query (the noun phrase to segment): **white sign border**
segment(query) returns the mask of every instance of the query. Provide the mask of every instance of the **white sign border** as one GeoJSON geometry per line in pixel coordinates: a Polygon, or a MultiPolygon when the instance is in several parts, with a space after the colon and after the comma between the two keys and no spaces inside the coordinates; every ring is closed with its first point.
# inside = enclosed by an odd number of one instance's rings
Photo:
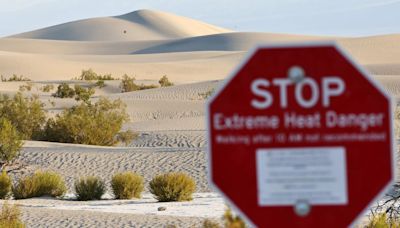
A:
{"type": "Polygon", "coordinates": [[[247,54],[240,64],[238,65],[215,91],[206,103],[206,113],[207,143],[207,173],[209,185],[217,192],[222,195],[225,201],[249,224],[253,227],[257,227],[234,203],[230,198],[226,195],[213,183],[211,166],[212,162],[211,151],[211,136],[210,105],[249,61],[259,49],[286,48],[318,47],[333,47],[349,62],[373,85],[380,91],[382,95],[386,97],[389,103],[389,113],[391,117],[389,121],[390,127],[391,153],[392,161],[391,172],[392,178],[382,189],[367,205],[356,217],[352,222],[349,227],[354,227],[365,215],[373,204],[383,197],[395,182],[396,175],[397,171],[396,166],[397,154],[395,153],[396,149],[396,143],[394,139],[394,128],[393,124],[394,116],[394,101],[390,94],[377,82],[372,77],[369,72],[368,72],[360,65],[341,47],[334,41],[311,41],[309,42],[304,42],[278,43],[262,45],[258,45],[250,51],[247,54]]]}

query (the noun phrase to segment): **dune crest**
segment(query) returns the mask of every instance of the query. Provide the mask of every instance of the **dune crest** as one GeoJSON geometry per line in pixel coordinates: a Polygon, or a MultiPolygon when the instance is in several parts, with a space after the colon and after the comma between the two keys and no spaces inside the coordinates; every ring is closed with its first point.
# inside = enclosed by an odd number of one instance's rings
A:
{"type": "Polygon", "coordinates": [[[163,12],[150,10],[139,10],[127,14],[111,17],[102,17],[75,21],[28,32],[15,35],[10,37],[16,38],[35,39],[58,40],[81,41],[130,41],[153,40],[173,39],[180,38],[206,35],[230,32],[229,30],[211,25],[188,18],[175,15],[163,12]]]}

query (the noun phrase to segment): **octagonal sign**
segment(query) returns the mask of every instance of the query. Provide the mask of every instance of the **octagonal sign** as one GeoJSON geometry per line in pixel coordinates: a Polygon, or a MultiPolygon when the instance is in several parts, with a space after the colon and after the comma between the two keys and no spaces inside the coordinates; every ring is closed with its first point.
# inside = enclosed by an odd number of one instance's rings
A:
{"type": "Polygon", "coordinates": [[[262,47],[255,50],[212,97],[207,105],[209,148],[209,176],[210,182],[242,216],[255,226],[262,227],[346,227],[351,225],[358,216],[392,184],[394,177],[394,158],[391,101],[390,97],[372,78],[335,44],[329,43],[290,45],[262,47]]]}

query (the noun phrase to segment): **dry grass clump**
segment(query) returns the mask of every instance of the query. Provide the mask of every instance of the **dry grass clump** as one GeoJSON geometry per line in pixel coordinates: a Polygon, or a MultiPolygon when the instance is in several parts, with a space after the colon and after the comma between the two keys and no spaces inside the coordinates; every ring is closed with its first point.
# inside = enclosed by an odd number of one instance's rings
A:
{"type": "Polygon", "coordinates": [[[28,198],[46,196],[59,197],[63,196],[66,192],[67,188],[64,179],[60,175],[54,172],[48,171],[37,171],[33,175],[24,177],[19,180],[17,184],[13,187],[12,191],[15,199],[24,199],[28,198]]]}
{"type": "Polygon", "coordinates": [[[81,201],[96,200],[100,200],[104,193],[105,193],[106,189],[105,183],[100,178],[93,176],[87,176],[89,177],[81,178],[75,182],[75,190],[77,198],[77,200],[81,201]]]}
{"type": "Polygon", "coordinates": [[[141,198],[141,193],[143,192],[144,188],[144,182],[143,177],[139,175],[132,172],[126,172],[122,173],[118,173],[113,176],[111,181],[111,185],[113,193],[116,199],[124,199],[141,198]]]}
{"type": "Polygon", "coordinates": [[[24,223],[20,220],[21,214],[19,207],[16,205],[11,206],[7,203],[9,202],[4,202],[0,215],[0,227],[3,228],[23,228],[25,227],[24,223]]]}
{"type": "Polygon", "coordinates": [[[189,201],[193,199],[192,195],[196,189],[196,184],[193,178],[184,173],[177,173],[171,172],[173,173],[168,173],[155,176],[151,181],[149,185],[150,191],[155,197],[158,201],[162,202],[177,201],[189,201]]]}
{"type": "Polygon", "coordinates": [[[7,174],[5,170],[3,170],[0,176],[0,199],[6,199],[9,195],[11,191],[12,186],[12,182],[11,179],[7,174]]]}

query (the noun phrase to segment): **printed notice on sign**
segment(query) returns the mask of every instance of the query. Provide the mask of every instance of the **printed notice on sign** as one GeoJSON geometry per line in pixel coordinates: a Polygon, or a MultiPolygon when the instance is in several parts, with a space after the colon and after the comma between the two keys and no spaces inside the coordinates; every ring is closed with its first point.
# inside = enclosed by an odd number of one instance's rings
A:
{"type": "Polygon", "coordinates": [[[345,149],[341,147],[312,147],[310,148],[292,148],[258,149],[256,157],[257,165],[258,204],[261,206],[283,206],[294,205],[298,202],[307,202],[312,205],[342,205],[347,204],[348,200],[346,170],[346,162],[345,149]]]}

